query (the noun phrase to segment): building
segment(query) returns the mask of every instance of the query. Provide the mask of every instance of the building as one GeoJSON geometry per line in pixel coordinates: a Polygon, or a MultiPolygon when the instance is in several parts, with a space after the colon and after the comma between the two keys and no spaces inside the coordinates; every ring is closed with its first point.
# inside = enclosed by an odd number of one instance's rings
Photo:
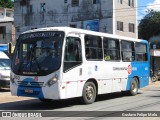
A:
{"type": "Polygon", "coordinates": [[[13,42],[15,37],[14,21],[13,14],[14,13],[13,9],[4,8],[0,8],[0,44],[6,44],[10,42],[13,42]]]}
{"type": "Polygon", "coordinates": [[[78,28],[87,29],[114,34],[131,37],[136,38],[138,38],[137,23],[137,0],[15,0],[14,4],[15,8],[14,13],[16,32],[17,36],[18,35],[22,32],[28,30],[42,27],[61,26],[69,26],[78,28]]]}
{"type": "Polygon", "coordinates": [[[160,61],[159,63],[160,59],[160,35],[156,35],[158,36],[154,36],[149,39],[150,44],[150,48],[151,60],[150,60],[151,62],[150,67],[151,65],[151,69],[156,77],[158,77],[156,79],[158,80],[160,77],[160,61]]]}

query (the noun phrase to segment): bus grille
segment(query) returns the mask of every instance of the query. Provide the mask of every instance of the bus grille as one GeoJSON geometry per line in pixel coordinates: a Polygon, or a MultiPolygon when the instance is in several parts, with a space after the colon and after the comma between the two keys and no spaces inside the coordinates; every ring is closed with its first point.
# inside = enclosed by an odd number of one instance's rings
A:
{"type": "Polygon", "coordinates": [[[42,87],[44,83],[45,82],[33,82],[21,81],[17,81],[17,83],[19,86],[30,87],[42,87]]]}

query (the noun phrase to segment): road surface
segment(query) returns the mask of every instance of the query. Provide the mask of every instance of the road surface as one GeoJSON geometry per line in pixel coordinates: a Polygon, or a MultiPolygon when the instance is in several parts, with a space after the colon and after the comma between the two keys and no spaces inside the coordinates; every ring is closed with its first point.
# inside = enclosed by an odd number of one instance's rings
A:
{"type": "Polygon", "coordinates": [[[9,90],[1,90],[0,93],[0,110],[2,111],[6,111],[19,110],[24,112],[27,111],[35,110],[46,111],[52,111],[50,112],[44,112],[45,116],[54,116],[54,118],[47,117],[37,118],[29,118],[34,120],[40,119],[44,120],[47,119],[51,120],[54,119],[58,120],[69,119],[79,119],[77,120],[86,119],[93,119],[98,120],[96,119],[106,120],[106,119],[110,120],[110,119],[114,120],[118,119],[119,120],[131,120],[159,120],[160,118],[160,117],[156,117],[156,114],[160,115],[160,81],[155,82],[157,83],[150,83],[150,85],[149,86],[139,90],[138,95],[134,96],[127,96],[120,93],[115,93],[102,95],[98,96],[98,98],[95,103],[87,105],[85,105],[81,103],[79,98],[73,99],[62,100],[49,102],[50,103],[44,103],[34,98],[21,97],[11,96],[9,90]],[[131,112],[131,114],[134,114],[133,111],[138,111],[136,112],[142,116],[139,117],[131,117],[133,116],[126,117],[127,111],[131,112]],[[143,115],[145,116],[145,111],[155,113],[152,117],[142,117],[143,115]],[[57,111],[62,111],[57,113],[56,114],[57,111]],[[122,114],[122,117],[118,116],[122,114]],[[67,118],[65,117],[61,117],[63,116],[67,116],[67,118]],[[94,117],[96,116],[101,116],[99,117],[94,117]],[[110,115],[110,117],[107,116],[110,115]],[[68,112],[63,112],[66,111],[68,112]],[[143,114],[140,113],[142,112],[143,114]]]}

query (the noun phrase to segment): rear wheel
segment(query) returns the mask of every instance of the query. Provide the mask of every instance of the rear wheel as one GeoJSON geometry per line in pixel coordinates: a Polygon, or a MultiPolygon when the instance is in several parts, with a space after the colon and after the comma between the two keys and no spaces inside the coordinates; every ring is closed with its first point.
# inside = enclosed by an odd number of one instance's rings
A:
{"type": "Polygon", "coordinates": [[[83,91],[82,95],[83,93],[82,98],[83,103],[88,104],[90,104],[94,102],[96,98],[96,88],[94,83],[92,82],[89,82],[85,83],[83,90],[83,91]]]}
{"type": "Polygon", "coordinates": [[[138,91],[138,82],[137,78],[133,78],[131,82],[129,94],[132,96],[133,96],[137,95],[138,91]]]}

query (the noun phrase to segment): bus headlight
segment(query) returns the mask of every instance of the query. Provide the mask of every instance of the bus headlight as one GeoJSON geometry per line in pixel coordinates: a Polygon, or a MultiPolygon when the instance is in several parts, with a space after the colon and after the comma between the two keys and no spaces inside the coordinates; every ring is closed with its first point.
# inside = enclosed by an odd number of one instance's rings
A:
{"type": "Polygon", "coordinates": [[[48,86],[52,86],[54,84],[58,81],[58,77],[54,76],[56,77],[54,77],[47,82],[48,86]]]}

